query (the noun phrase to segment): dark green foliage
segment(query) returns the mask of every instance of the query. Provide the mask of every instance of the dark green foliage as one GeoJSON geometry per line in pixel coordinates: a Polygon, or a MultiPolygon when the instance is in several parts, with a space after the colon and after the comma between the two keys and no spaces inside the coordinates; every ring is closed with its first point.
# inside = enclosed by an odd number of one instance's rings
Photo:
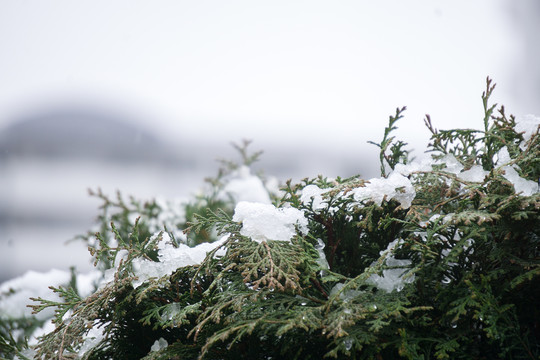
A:
{"type": "MultiPolygon", "coordinates": [[[[81,298],[74,289],[54,289],[65,300],[60,303],[38,298],[34,310],[55,307],[56,330],[42,338],[37,348],[37,358],[77,358],[82,344],[85,359],[324,359],[538,359],[540,355],[540,202],[540,193],[516,193],[516,183],[507,178],[512,166],[524,182],[539,180],[540,137],[537,131],[528,141],[515,130],[516,120],[488,102],[494,87],[488,79],[483,101],[485,111],[484,130],[435,130],[428,116],[426,124],[432,134],[430,149],[436,162],[429,168],[396,175],[403,182],[411,184],[411,189],[399,186],[380,200],[358,195],[375,184],[356,177],[332,179],[321,177],[286,183],[281,199],[274,199],[278,209],[294,208],[302,211],[307,221],[307,230],[298,225],[290,241],[254,240],[245,235],[243,223],[234,221],[234,200],[226,201],[217,196],[234,164],[211,181],[214,186],[209,196],[184,206],[186,217],[176,225],[189,233],[182,239],[164,236],[175,229],[150,230],[150,219],[160,217],[156,203],[112,202],[103,196],[107,213],[101,219],[103,229],[93,250],[96,260],[103,263],[110,280],[87,298],[81,298]],[[199,265],[182,266],[157,278],[152,276],[137,287],[135,263],[143,258],[152,263],[160,262],[159,249],[168,238],[177,248],[182,240],[193,246],[202,241],[220,241],[199,265]],[[485,171],[481,179],[467,180],[458,172],[449,171],[444,162],[450,153],[465,170],[485,171]],[[411,207],[398,197],[414,188],[415,195],[411,207]],[[102,333],[94,344],[87,339],[90,329],[102,328],[102,333]],[[509,161],[500,165],[498,157],[507,149],[509,161]]],[[[394,170],[410,161],[402,141],[396,141],[392,133],[405,108],[391,117],[380,146],[382,184],[391,184],[394,170]]],[[[245,166],[257,159],[246,152],[246,145],[239,148],[245,166]]],[[[14,353],[13,341],[0,344],[14,353]]]]}
{"type": "Polygon", "coordinates": [[[396,114],[389,117],[389,125],[384,130],[384,135],[381,143],[376,143],[372,141],[367,142],[380,148],[380,153],[379,160],[380,162],[381,176],[387,176],[387,170],[386,165],[388,165],[392,171],[398,163],[406,164],[410,162],[409,155],[409,151],[403,148],[408,144],[400,140],[394,142],[396,136],[390,136],[393,131],[397,129],[395,125],[399,119],[403,118],[403,113],[406,109],[406,107],[396,108],[396,114]]]}

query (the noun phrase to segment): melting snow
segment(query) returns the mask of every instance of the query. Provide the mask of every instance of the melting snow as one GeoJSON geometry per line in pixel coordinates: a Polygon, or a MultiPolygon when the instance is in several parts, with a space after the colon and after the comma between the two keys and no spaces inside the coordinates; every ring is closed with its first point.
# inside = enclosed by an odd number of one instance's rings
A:
{"type": "MultiPolygon", "coordinates": [[[[69,283],[71,276],[70,272],[53,269],[44,273],[29,271],[21,276],[0,284],[0,318],[11,318],[28,317],[32,316],[32,309],[25,306],[34,303],[28,298],[33,297],[40,297],[56,301],[60,300],[59,296],[53,293],[48,287],[51,286],[58,287],[69,283]]],[[[50,318],[53,314],[53,309],[47,309],[35,315],[38,319],[43,320],[50,318]]]]}
{"type": "Polygon", "coordinates": [[[404,259],[402,260],[394,258],[393,254],[394,250],[400,243],[401,239],[396,239],[388,245],[387,249],[380,252],[380,255],[385,258],[386,265],[390,267],[402,267],[402,268],[387,269],[383,271],[383,275],[374,274],[370,276],[369,280],[373,283],[380,289],[390,292],[394,290],[401,291],[405,284],[414,282],[414,275],[409,277],[404,278],[403,275],[407,270],[403,268],[408,266],[411,264],[411,260],[404,259]]]}
{"type": "Polygon", "coordinates": [[[372,179],[363,187],[359,187],[353,190],[354,197],[356,201],[370,200],[374,201],[378,206],[382,203],[383,199],[389,200],[394,199],[400,203],[402,208],[406,209],[410,207],[412,202],[416,195],[415,190],[410,180],[406,177],[396,172],[392,172],[388,178],[378,178],[372,179]]]}
{"type": "Polygon", "coordinates": [[[300,200],[303,204],[308,204],[313,201],[312,205],[312,209],[316,211],[325,208],[327,205],[323,198],[323,194],[329,190],[325,189],[321,189],[316,185],[311,184],[306,186],[302,190],[300,200]]]}
{"type": "MultiPolygon", "coordinates": [[[[173,272],[180,267],[199,264],[206,258],[207,253],[219,246],[228,238],[224,237],[218,241],[211,243],[203,243],[194,247],[190,247],[182,243],[178,247],[174,247],[167,233],[162,233],[163,238],[158,245],[158,254],[159,262],[155,262],[151,260],[135,258],[132,263],[134,275],[138,278],[132,282],[135,289],[149,279],[162,277],[173,272]]],[[[154,237],[159,236],[158,232],[154,237]]]]}
{"type": "Polygon", "coordinates": [[[509,166],[504,166],[503,169],[505,172],[504,177],[513,184],[516,193],[522,193],[523,196],[530,196],[536,193],[539,189],[538,190],[539,185],[534,181],[528,180],[521,177],[513,167],[509,166]]]}
{"type": "Polygon", "coordinates": [[[496,156],[497,159],[496,164],[498,167],[508,163],[511,161],[511,158],[509,154],[508,150],[506,146],[504,146],[504,147],[500,149],[496,156]]]}
{"type": "Polygon", "coordinates": [[[447,154],[436,163],[444,163],[446,167],[444,171],[458,175],[463,169],[464,168],[462,164],[457,160],[453,154],[447,154]]]}
{"type": "Polygon", "coordinates": [[[150,218],[148,225],[150,231],[154,233],[159,231],[166,227],[168,231],[173,232],[175,239],[181,242],[187,242],[187,239],[181,228],[180,230],[177,225],[185,222],[185,206],[188,202],[187,200],[180,198],[169,200],[159,197],[155,200],[160,209],[157,218],[150,218]]]}
{"type": "Polygon", "coordinates": [[[465,181],[474,182],[483,182],[485,178],[489,173],[489,172],[484,170],[481,165],[474,165],[468,170],[462,172],[458,174],[459,178],[465,181]]]}
{"type": "Polygon", "coordinates": [[[315,249],[317,250],[319,254],[319,258],[317,259],[317,263],[322,267],[328,269],[329,265],[324,251],[325,245],[325,244],[321,239],[317,239],[318,242],[316,246],[315,244],[315,249]]]}
{"type": "Polygon", "coordinates": [[[260,242],[270,240],[290,241],[293,236],[296,235],[296,227],[297,225],[302,233],[307,233],[307,220],[304,216],[303,212],[295,208],[277,208],[273,205],[249,202],[239,202],[236,207],[232,221],[242,222],[241,234],[250,238],[255,241],[260,242]]]}
{"type": "Polygon", "coordinates": [[[516,125],[514,129],[519,133],[523,133],[524,141],[520,144],[520,148],[525,151],[526,147],[526,144],[537,131],[540,125],[540,117],[535,116],[531,114],[516,118],[516,125]]]}
{"type": "MultiPolygon", "coordinates": [[[[260,178],[251,174],[248,166],[242,166],[233,173],[233,178],[227,183],[222,191],[221,196],[223,198],[232,197],[235,202],[248,201],[270,204],[271,202],[268,192],[260,178]]],[[[269,185],[275,188],[275,184],[270,180],[269,185]]]]}
{"type": "Polygon", "coordinates": [[[168,346],[168,342],[163,338],[159,338],[161,339],[155,341],[151,348],[152,353],[153,352],[161,350],[167,347],[168,346]]]}
{"type": "Polygon", "coordinates": [[[396,164],[395,169],[394,167],[394,172],[399,173],[405,176],[409,176],[411,173],[418,172],[427,172],[432,170],[432,163],[431,159],[425,158],[420,162],[416,161],[408,164],[396,164]]]}
{"type": "MultiPolygon", "coordinates": [[[[511,162],[511,158],[508,151],[507,147],[503,147],[497,154],[497,163],[498,167],[502,167],[504,171],[503,177],[505,178],[513,184],[516,193],[521,193],[525,196],[530,196],[536,193],[539,189],[539,185],[534,181],[525,179],[521,177],[517,171],[520,168],[516,165],[504,165],[511,162]]],[[[536,119],[540,120],[540,118],[536,118],[536,119]]]]}

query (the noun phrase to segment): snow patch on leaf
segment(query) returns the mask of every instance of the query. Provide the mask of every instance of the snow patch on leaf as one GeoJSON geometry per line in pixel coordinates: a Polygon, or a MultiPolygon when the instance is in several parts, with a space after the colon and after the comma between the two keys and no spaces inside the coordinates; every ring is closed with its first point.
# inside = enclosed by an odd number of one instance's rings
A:
{"type": "Polygon", "coordinates": [[[516,194],[520,193],[524,196],[530,196],[538,192],[538,184],[534,181],[528,180],[523,178],[519,176],[518,172],[513,167],[509,166],[504,166],[503,169],[505,172],[504,177],[513,184],[516,194]]]}
{"type": "Polygon", "coordinates": [[[514,128],[517,133],[523,133],[524,141],[520,145],[521,150],[525,150],[527,146],[527,143],[531,138],[538,130],[540,125],[540,117],[530,114],[524,116],[516,118],[516,125],[514,128]]]}
{"type": "Polygon", "coordinates": [[[324,208],[327,206],[326,202],[323,198],[323,194],[329,190],[327,189],[322,189],[315,185],[311,184],[304,187],[301,192],[300,201],[305,204],[312,202],[312,210],[319,210],[324,208]]]}
{"type": "Polygon", "coordinates": [[[255,241],[260,242],[269,240],[290,241],[293,236],[296,235],[296,226],[303,234],[307,233],[307,226],[308,222],[302,211],[294,208],[277,208],[273,205],[249,202],[239,202],[236,207],[232,221],[242,222],[241,235],[248,237],[255,241]]]}
{"type": "Polygon", "coordinates": [[[354,199],[358,201],[370,200],[374,202],[380,206],[385,197],[387,201],[394,199],[399,202],[402,208],[406,209],[410,207],[416,195],[414,187],[409,179],[397,172],[392,172],[388,178],[375,178],[368,181],[365,186],[353,189],[354,199]]]}
{"type": "Polygon", "coordinates": [[[212,243],[202,243],[192,248],[182,243],[176,248],[169,237],[167,233],[158,233],[153,236],[155,238],[160,234],[164,237],[158,246],[158,254],[159,262],[154,261],[142,258],[137,258],[132,261],[133,272],[137,279],[133,281],[134,289],[138,287],[150,278],[159,278],[172,273],[179,268],[187,266],[200,264],[206,257],[207,253],[213,250],[222,244],[228,238],[226,237],[212,243]]]}
{"type": "Polygon", "coordinates": [[[484,170],[481,165],[473,165],[469,170],[463,171],[457,175],[459,178],[465,181],[472,182],[483,182],[485,178],[489,173],[489,172],[484,170]]]}
{"type": "MultiPolygon", "coordinates": [[[[268,191],[260,178],[251,174],[249,167],[243,166],[233,173],[233,177],[225,186],[220,195],[221,198],[226,198],[230,197],[237,203],[243,201],[259,202],[260,203],[270,204],[271,202],[268,191]]],[[[275,184],[269,183],[269,185],[275,187],[275,184]]]]}
{"type": "Polygon", "coordinates": [[[384,259],[386,266],[396,268],[384,269],[381,276],[377,274],[371,275],[368,281],[372,282],[378,288],[388,292],[397,291],[401,291],[406,284],[414,282],[415,278],[414,275],[406,277],[403,276],[407,270],[406,268],[412,264],[411,260],[405,259],[395,259],[394,254],[395,249],[404,241],[400,239],[396,239],[388,245],[386,249],[380,252],[380,254],[384,259]]]}
{"type": "Polygon", "coordinates": [[[435,163],[440,163],[445,164],[445,168],[442,170],[453,174],[459,174],[463,170],[464,166],[457,160],[453,154],[446,154],[445,156],[435,163]]]}

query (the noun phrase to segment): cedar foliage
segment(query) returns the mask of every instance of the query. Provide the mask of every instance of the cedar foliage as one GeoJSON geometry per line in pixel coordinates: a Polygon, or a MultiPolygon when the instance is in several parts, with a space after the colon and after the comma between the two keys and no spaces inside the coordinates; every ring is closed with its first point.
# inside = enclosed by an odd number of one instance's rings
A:
{"type": "MultiPolygon", "coordinates": [[[[100,269],[115,275],[88,298],[81,298],[72,287],[52,289],[63,297],[63,303],[34,298],[34,311],[54,307],[56,330],[42,337],[34,352],[37,359],[318,359],[538,359],[540,355],[540,192],[527,195],[518,192],[505,175],[511,165],[523,179],[537,182],[540,177],[540,136],[538,131],[527,141],[515,129],[515,118],[488,102],[495,86],[489,78],[482,97],[485,113],[482,130],[459,129],[437,130],[427,115],[425,123],[432,136],[429,146],[435,165],[406,174],[416,194],[410,207],[397,196],[376,200],[354,196],[371,183],[358,177],[330,179],[323,176],[284,185],[281,198],[273,198],[276,207],[301,209],[308,221],[308,232],[298,229],[291,241],[254,241],[242,234],[242,223],[233,221],[235,200],[217,196],[228,175],[240,166],[229,162],[211,183],[210,193],[184,206],[184,218],[155,229],[162,207],[155,202],[112,200],[97,192],[104,202],[100,233],[84,236],[100,269]],[[135,288],[133,261],[142,257],[158,263],[158,242],[168,239],[176,246],[183,242],[192,246],[223,239],[200,265],[182,266],[170,274],[148,279],[135,288]],[[465,170],[486,171],[482,181],[468,181],[445,165],[451,157],[465,170]],[[394,276],[394,288],[383,288],[375,280],[394,276]],[[101,328],[102,336],[92,343],[87,337],[92,328],[101,328]],[[511,157],[504,166],[497,162],[504,148],[511,157]],[[149,351],[159,338],[166,340],[167,346],[149,351]],[[318,196],[302,196],[308,187],[319,191],[318,196]],[[186,230],[187,235],[175,234],[176,229],[186,230]]],[[[404,143],[391,135],[406,108],[401,108],[391,117],[379,147],[382,180],[387,180],[398,167],[411,162],[404,143]]],[[[20,354],[24,345],[7,336],[9,329],[1,329],[0,353],[11,355],[20,354]]],[[[260,154],[249,155],[246,144],[238,147],[247,166],[260,154]]],[[[396,194],[411,191],[398,187],[396,194]]]]}

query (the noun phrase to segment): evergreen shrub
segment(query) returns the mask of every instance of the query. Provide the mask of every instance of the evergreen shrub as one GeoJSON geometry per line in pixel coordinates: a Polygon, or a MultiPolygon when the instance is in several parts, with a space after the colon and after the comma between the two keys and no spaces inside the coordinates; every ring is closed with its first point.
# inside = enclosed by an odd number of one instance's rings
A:
{"type": "Polygon", "coordinates": [[[209,191],[188,203],[111,199],[99,191],[93,194],[103,199],[99,233],[84,235],[101,276],[94,292],[85,297],[78,294],[75,273],[70,285],[52,288],[62,300],[32,299],[35,313],[54,308],[51,331],[41,336],[38,343],[27,350],[23,338],[45,323],[29,319],[1,319],[0,353],[6,357],[46,359],[413,359],[540,359],[540,194],[537,187],[540,176],[540,119],[531,116],[521,121],[488,103],[494,87],[490,79],[482,97],[485,113],[482,130],[461,129],[437,130],[427,115],[425,123],[431,134],[429,161],[413,162],[404,142],[392,136],[405,108],[399,109],[390,118],[381,143],[373,143],[380,148],[381,178],[366,180],[358,176],[332,179],[322,176],[287,183],[278,191],[272,191],[271,180],[251,173],[250,167],[260,154],[249,154],[247,143],[239,147],[242,163],[225,162],[217,177],[208,180],[209,191]]]}

